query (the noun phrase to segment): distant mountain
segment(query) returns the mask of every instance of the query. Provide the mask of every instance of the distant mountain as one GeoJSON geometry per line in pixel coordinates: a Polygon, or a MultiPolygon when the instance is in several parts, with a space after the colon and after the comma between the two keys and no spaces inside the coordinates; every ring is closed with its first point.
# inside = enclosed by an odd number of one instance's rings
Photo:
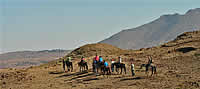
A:
{"type": "Polygon", "coordinates": [[[33,66],[38,65],[49,62],[50,61],[58,59],[59,57],[63,57],[64,56],[70,52],[69,50],[64,50],[57,49],[53,50],[49,50],[35,51],[22,51],[12,52],[1,54],[0,55],[0,68],[19,68],[33,66]]]}
{"type": "Polygon", "coordinates": [[[198,9],[192,9],[183,15],[177,14],[164,15],[154,21],[151,22],[135,28],[131,29],[124,30],[98,43],[105,43],[113,45],[123,49],[136,49],[149,47],[158,45],[167,41],[173,40],[177,36],[183,33],[183,32],[192,31],[200,29],[200,8],[196,8],[198,9]]]}

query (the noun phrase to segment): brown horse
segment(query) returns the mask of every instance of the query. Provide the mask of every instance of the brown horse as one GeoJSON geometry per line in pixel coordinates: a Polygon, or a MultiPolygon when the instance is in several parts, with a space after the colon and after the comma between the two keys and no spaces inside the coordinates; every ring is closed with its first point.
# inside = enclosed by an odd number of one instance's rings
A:
{"type": "Polygon", "coordinates": [[[80,68],[80,72],[88,70],[88,67],[87,62],[84,62],[82,61],[78,63],[78,65],[80,68]]]}

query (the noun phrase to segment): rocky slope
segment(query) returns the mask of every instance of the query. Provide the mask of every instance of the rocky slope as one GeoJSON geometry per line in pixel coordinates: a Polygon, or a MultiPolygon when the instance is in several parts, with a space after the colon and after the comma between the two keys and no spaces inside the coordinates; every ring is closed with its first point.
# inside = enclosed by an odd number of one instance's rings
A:
{"type": "Polygon", "coordinates": [[[113,45],[123,49],[136,49],[150,47],[164,43],[168,41],[170,41],[176,38],[176,37],[184,32],[193,31],[197,29],[200,29],[200,8],[196,8],[198,9],[193,9],[189,10],[186,14],[182,15],[178,14],[174,14],[164,15],[154,21],[151,22],[135,28],[131,29],[124,30],[100,42],[101,43],[105,43],[113,45]]]}
{"type": "Polygon", "coordinates": [[[73,63],[74,67],[74,71],[70,72],[64,73],[62,69],[62,64],[59,60],[50,62],[47,64],[35,67],[31,67],[26,69],[0,69],[0,89],[73,89],[81,89],[79,88],[88,89],[199,89],[200,87],[200,65],[199,67],[200,61],[200,31],[196,31],[192,32],[186,32],[178,37],[174,40],[156,47],[139,49],[140,50],[122,50],[118,48],[109,45],[103,44],[95,44],[87,45],[75,50],[67,56],[72,55],[74,58],[73,63]],[[108,75],[102,76],[104,75],[97,76],[91,71],[91,67],[92,59],[98,51],[96,50],[101,50],[101,52],[106,54],[98,54],[103,56],[110,64],[110,60],[107,59],[114,58],[120,55],[124,60],[125,65],[126,63],[127,69],[127,74],[122,74],[112,73],[112,75],[108,75]],[[140,65],[147,62],[147,57],[152,55],[153,59],[153,63],[157,66],[157,75],[147,77],[143,69],[139,69],[140,65]],[[79,68],[76,63],[80,61],[80,56],[85,56],[87,61],[89,65],[90,70],[87,72],[79,72],[79,68]],[[136,71],[136,75],[133,77],[131,76],[130,67],[130,61],[134,62],[136,71]],[[113,51],[109,49],[110,47],[113,51]]]}

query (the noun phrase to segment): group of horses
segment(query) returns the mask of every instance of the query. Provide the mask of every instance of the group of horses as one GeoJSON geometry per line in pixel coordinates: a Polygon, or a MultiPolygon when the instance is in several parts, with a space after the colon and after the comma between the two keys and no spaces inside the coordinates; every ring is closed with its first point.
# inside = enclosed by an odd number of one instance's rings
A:
{"type": "Polygon", "coordinates": [[[119,63],[119,62],[111,64],[111,67],[108,66],[107,68],[104,64],[104,62],[96,62],[98,63],[93,63],[92,67],[93,65],[93,72],[97,73],[106,74],[111,74],[111,68],[113,73],[114,72],[114,68],[117,73],[119,73],[119,69],[121,69],[120,75],[121,73],[122,75],[123,69],[125,74],[126,74],[126,67],[124,63],[119,63]]]}
{"type": "MultiPolygon", "coordinates": [[[[123,63],[116,62],[116,63],[111,64],[111,67],[108,67],[104,66],[104,62],[93,62],[92,66],[93,72],[100,74],[111,74],[111,69],[113,73],[115,70],[119,75],[119,69],[121,69],[120,75],[121,74],[122,74],[124,70],[125,75],[126,73],[126,65],[123,63]]],[[[141,70],[144,66],[145,68],[146,75],[148,72],[150,68],[152,72],[151,75],[156,74],[156,66],[151,63],[153,63],[152,60],[149,60],[147,64],[141,64],[140,68],[141,70]]],[[[88,66],[87,62],[81,61],[77,63],[79,64],[78,65],[80,69],[80,72],[86,71],[88,70],[88,66]]],[[[73,63],[68,61],[65,62],[67,63],[65,63],[67,67],[68,71],[71,71],[72,73],[73,69],[73,63]]]]}

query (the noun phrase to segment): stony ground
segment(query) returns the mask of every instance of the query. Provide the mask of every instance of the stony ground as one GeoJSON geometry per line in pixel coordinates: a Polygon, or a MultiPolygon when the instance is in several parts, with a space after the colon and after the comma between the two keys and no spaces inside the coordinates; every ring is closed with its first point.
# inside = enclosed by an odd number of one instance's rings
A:
{"type": "MultiPolygon", "coordinates": [[[[74,72],[68,72],[64,73],[62,69],[62,65],[59,61],[50,63],[45,65],[23,69],[0,69],[0,89],[72,89],[70,88],[78,89],[82,88],[83,89],[200,89],[200,32],[192,32],[190,33],[186,33],[179,37],[173,41],[160,46],[151,48],[143,49],[132,51],[127,52],[126,54],[122,55],[126,64],[128,72],[127,74],[122,74],[112,73],[112,75],[101,75],[97,76],[91,71],[91,67],[92,57],[86,58],[88,62],[90,69],[89,71],[79,72],[79,69],[77,65],[78,60],[73,60],[74,66],[74,72]],[[157,75],[150,76],[151,71],[148,76],[145,74],[144,69],[139,69],[140,65],[147,62],[147,58],[150,54],[153,58],[153,62],[157,67],[157,75]],[[136,75],[132,78],[130,71],[130,62],[132,58],[136,66],[136,75]]],[[[108,58],[113,57],[114,56],[108,56],[108,58]]]]}

